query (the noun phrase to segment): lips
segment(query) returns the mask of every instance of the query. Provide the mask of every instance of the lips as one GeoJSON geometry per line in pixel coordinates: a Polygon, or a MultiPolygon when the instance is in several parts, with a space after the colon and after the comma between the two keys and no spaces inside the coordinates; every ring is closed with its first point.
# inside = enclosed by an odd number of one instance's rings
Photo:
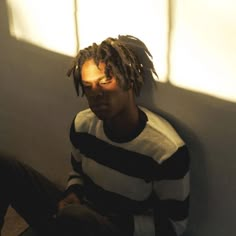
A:
{"type": "Polygon", "coordinates": [[[108,105],[103,103],[101,104],[96,104],[90,105],[90,108],[94,111],[106,110],[108,107],[108,105]]]}

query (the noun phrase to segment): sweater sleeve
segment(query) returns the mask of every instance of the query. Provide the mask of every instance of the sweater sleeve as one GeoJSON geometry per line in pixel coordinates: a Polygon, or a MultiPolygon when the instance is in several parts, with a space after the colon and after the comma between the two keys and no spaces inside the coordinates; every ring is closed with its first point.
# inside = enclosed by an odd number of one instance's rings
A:
{"type": "Polygon", "coordinates": [[[160,165],[159,172],[156,177],[153,183],[153,190],[157,200],[154,206],[154,217],[156,232],[156,236],[179,236],[183,234],[186,229],[188,217],[190,188],[189,183],[189,158],[188,151],[186,146],[182,146],[170,157],[162,163],[160,165]]]}
{"type": "Polygon", "coordinates": [[[84,195],[84,183],[83,179],[82,162],[82,157],[78,149],[76,149],[74,145],[76,141],[75,136],[75,131],[74,122],[73,120],[70,131],[70,140],[72,145],[71,158],[71,170],[68,177],[67,186],[66,191],[65,189],[64,195],[66,195],[71,192],[75,193],[80,199],[82,199],[84,195]]]}
{"type": "Polygon", "coordinates": [[[186,229],[188,217],[189,199],[189,158],[186,146],[183,146],[177,150],[174,154],[156,168],[154,175],[153,173],[154,178],[153,183],[152,210],[151,210],[145,214],[139,215],[133,215],[134,227],[134,236],[179,236],[183,234],[186,229]]]}

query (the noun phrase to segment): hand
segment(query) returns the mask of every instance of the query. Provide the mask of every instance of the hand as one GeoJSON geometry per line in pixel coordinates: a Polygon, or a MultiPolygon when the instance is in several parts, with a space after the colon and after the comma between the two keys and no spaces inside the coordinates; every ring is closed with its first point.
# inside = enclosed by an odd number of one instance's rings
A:
{"type": "Polygon", "coordinates": [[[69,193],[65,198],[60,201],[59,200],[58,207],[58,211],[59,211],[68,205],[73,204],[79,204],[77,205],[81,204],[80,200],[75,193],[71,192],[73,193],[69,193]]]}

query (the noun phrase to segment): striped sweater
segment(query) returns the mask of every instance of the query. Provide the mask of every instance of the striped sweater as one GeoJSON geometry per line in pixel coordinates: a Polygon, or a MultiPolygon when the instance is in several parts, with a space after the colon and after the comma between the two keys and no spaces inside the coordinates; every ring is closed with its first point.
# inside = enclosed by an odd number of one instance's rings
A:
{"type": "Polygon", "coordinates": [[[70,137],[72,145],[72,153],[71,157],[72,169],[69,176],[67,191],[72,191],[76,192],[79,198],[91,204],[105,214],[109,215],[115,214],[121,216],[131,215],[134,223],[134,236],[172,236],[181,235],[184,231],[186,227],[188,217],[189,195],[189,157],[185,144],[173,128],[166,120],[144,108],[140,107],[141,114],[145,117],[145,122],[142,130],[127,141],[122,141],[116,142],[108,137],[103,127],[103,122],[100,120],[88,109],[78,113],[73,121],[70,132],[70,137]]]}

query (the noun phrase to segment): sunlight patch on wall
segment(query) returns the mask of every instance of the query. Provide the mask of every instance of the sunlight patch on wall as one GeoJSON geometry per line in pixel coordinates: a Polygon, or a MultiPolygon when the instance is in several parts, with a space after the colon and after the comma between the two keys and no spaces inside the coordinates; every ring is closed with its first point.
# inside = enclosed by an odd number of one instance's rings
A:
{"type": "Polygon", "coordinates": [[[116,37],[120,34],[131,34],[141,39],[146,44],[153,56],[155,66],[161,81],[166,81],[169,72],[169,79],[172,84],[194,91],[201,92],[230,101],[236,101],[236,23],[236,2],[232,0],[190,0],[172,1],[173,23],[171,44],[170,64],[171,68],[168,68],[168,33],[169,29],[168,14],[168,1],[156,0],[122,0],[116,1],[102,0],[98,1],[86,0],[12,0],[7,0],[11,35],[18,39],[55,52],[71,56],[75,56],[77,52],[77,36],[79,36],[79,49],[87,46],[94,42],[99,42],[109,36],[116,37]]]}
{"type": "Polygon", "coordinates": [[[78,23],[79,29],[80,48],[87,46],[94,42],[94,41],[98,43],[108,37],[116,37],[121,34],[125,35],[127,34],[135,36],[143,41],[151,52],[156,69],[161,81],[166,80],[167,74],[168,32],[168,22],[167,1],[157,0],[122,0],[116,1],[102,0],[98,1],[88,0],[83,1],[79,1],[78,14],[80,18],[78,23]]]}
{"type": "Polygon", "coordinates": [[[19,40],[25,41],[44,48],[53,51],[63,54],[71,56],[75,54],[77,45],[76,46],[75,34],[74,9],[74,0],[42,0],[38,1],[32,0],[7,0],[8,9],[9,13],[10,29],[11,35],[19,40]]]}
{"type": "Polygon", "coordinates": [[[236,4],[235,0],[226,0],[222,1],[218,0],[185,0],[176,2],[172,44],[170,79],[173,84],[190,90],[202,92],[222,99],[235,102],[236,100],[236,16],[235,12],[236,4]]]}
{"type": "Polygon", "coordinates": [[[168,28],[167,1],[157,0],[121,0],[117,1],[101,0],[97,1],[91,0],[42,0],[38,1],[34,0],[7,0],[10,16],[10,29],[11,35],[20,40],[26,41],[49,50],[72,56],[76,56],[77,48],[76,32],[79,31],[79,46],[82,48],[94,42],[100,42],[104,39],[110,36],[116,37],[120,34],[129,34],[137,37],[144,41],[152,54],[155,66],[161,81],[167,78],[167,54],[168,50],[167,45],[168,28]],[[75,12],[77,17],[78,22],[75,21],[75,12]],[[75,9],[76,4],[78,9],[75,9]],[[75,28],[78,24],[78,29],[75,28]]]}

